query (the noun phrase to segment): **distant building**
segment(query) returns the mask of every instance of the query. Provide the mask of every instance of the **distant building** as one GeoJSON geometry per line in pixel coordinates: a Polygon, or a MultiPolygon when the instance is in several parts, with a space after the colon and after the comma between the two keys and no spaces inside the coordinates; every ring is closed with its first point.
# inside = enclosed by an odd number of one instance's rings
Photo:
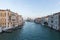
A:
{"type": "Polygon", "coordinates": [[[33,19],[29,17],[27,17],[26,21],[29,22],[33,22],[33,19]]]}
{"type": "Polygon", "coordinates": [[[33,21],[36,23],[39,23],[43,25],[47,25],[49,27],[53,29],[58,30],[60,31],[60,12],[56,13],[52,15],[44,16],[46,17],[37,18],[33,21]]]}
{"type": "Polygon", "coordinates": [[[44,25],[48,25],[48,16],[44,16],[46,17],[42,17],[41,20],[41,24],[44,25]]]}
{"type": "Polygon", "coordinates": [[[41,18],[36,18],[35,17],[34,22],[40,24],[41,22],[41,18]]]}
{"type": "Polygon", "coordinates": [[[24,21],[22,15],[18,15],[18,24],[19,26],[23,25],[24,21]]]}

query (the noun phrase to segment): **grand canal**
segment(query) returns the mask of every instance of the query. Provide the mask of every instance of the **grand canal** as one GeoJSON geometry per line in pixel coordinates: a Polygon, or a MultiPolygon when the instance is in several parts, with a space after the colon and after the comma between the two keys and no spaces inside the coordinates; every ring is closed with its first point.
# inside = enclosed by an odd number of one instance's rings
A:
{"type": "Polygon", "coordinates": [[[11,33],[4,33],[0,34],[0,40],[60,40],[60,32],[53,30],[45,26],[39,25],[41,24],[36,24],[32,22],[26,22],[23,27],[24,28],[16,30],[11,33]]]}

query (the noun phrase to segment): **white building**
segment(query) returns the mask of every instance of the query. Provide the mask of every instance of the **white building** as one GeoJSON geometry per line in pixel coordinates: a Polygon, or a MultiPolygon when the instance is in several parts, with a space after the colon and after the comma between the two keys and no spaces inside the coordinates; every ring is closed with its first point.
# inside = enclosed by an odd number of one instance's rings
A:
{"type": "Polygon", "coordinates": [[[60,12],[59,12],[57,13],[56,13],[52,15],[51,14],[48,18],[48,26],[56,30],[60,30],[60,12]]]}
{"type": "Polygon", "coordinates": [[[42,17],[41,20],[41,24],[43,25],[47,24],[48,26],[48,16],[44,17],[42,17]]]}
{"type": "Polygon", "coordinates": [[[51,29],[53,26],[53,15],[49,15],[48,20],[48,25],[51,29]]]}
{"type": "Polygon", "coordinates": [[[60,12],[58,13],[53,14],[53,29],[60,30],[60,12]]]}

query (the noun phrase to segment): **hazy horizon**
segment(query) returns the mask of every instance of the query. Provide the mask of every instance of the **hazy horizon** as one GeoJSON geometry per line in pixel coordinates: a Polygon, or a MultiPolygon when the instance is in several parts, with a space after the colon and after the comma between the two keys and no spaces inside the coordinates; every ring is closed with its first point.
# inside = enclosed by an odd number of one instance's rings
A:
{"type": "Polygon", "coordinates": [[[24,17],[32,17],[32,18],[36,17],[40,17],[53,14],[53,13],[58,12],[60,11],[60,0],[0,0],[0,9],[10,9],[10,10],[18,13],[24,17]]]}

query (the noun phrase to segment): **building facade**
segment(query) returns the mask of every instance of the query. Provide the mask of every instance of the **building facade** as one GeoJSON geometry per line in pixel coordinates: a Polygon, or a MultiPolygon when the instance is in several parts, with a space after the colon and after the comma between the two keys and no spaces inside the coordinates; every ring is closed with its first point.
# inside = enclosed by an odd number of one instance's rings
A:
{"type": "Polygon", "coordinates": [[[22,15],[18,15],[18,24],[19,26],[23,25],[24,22],[23,19],[22,15]]]}
{"type": "Polygon", "coordinates": [[[13,12],[11,15],[11,21],[13,28],[18,26],[18,17],[17,19],[18,15],[18,14],[13,12]]]}
{"type": "Polygon", "coordinates": [[[51,29],[53,26],[53,15],[49,15],[48,20],[48,25],[51,29]]]}
{"type": "Polygon", "coordinates": [[[52,28],[56,30],[60,30],[60,12],[59,12],[57,13],[56,13],[52,15],[51,14],[48,18],[48,25],[51,29],[52,28]]]}
{"type": "Polygon", "coordinates": [[[41,24],[41,18],[35,18],[34,21],[35,23],[40,24],[41,24]]]}
{"type": "Polygon", "coordinates": [[[9,20],[9,16],[10,18],[11,14],[10,10],[6,9],[8,10],[0,10],[0,26],[2,27],[2,31],[3,30],[11,28],[8,26],[11,25],[10,21],[9,20]]]}
{"type": "Polygon", "coordinates": [[[46,17],[42,17],[41,20],[41,24],[44,25],[48,25],[48,16],[44,16],[46,17]]]}
{"type": "Polygon", "coordinates": [[[53,29],[60,30],[60,12],[59,12],[55,14],[53,14],[53,29]]]}
{"type": "Polygon", "coordinates": [[[22,17],[18,15],[18,13],[13,12],[7,9],[8,10],[0,10],[0,32],[8,30],[8,29],[12,29],[13,28],[18,27],[18,25],[23,25],[21,24],[23,20],[23,18],[22,17]],[[19,20],[20,20],[20,21],[19,22],[19,20]],[[21,22],[21,23],[20,24],[20,22],[21,22]]]}

